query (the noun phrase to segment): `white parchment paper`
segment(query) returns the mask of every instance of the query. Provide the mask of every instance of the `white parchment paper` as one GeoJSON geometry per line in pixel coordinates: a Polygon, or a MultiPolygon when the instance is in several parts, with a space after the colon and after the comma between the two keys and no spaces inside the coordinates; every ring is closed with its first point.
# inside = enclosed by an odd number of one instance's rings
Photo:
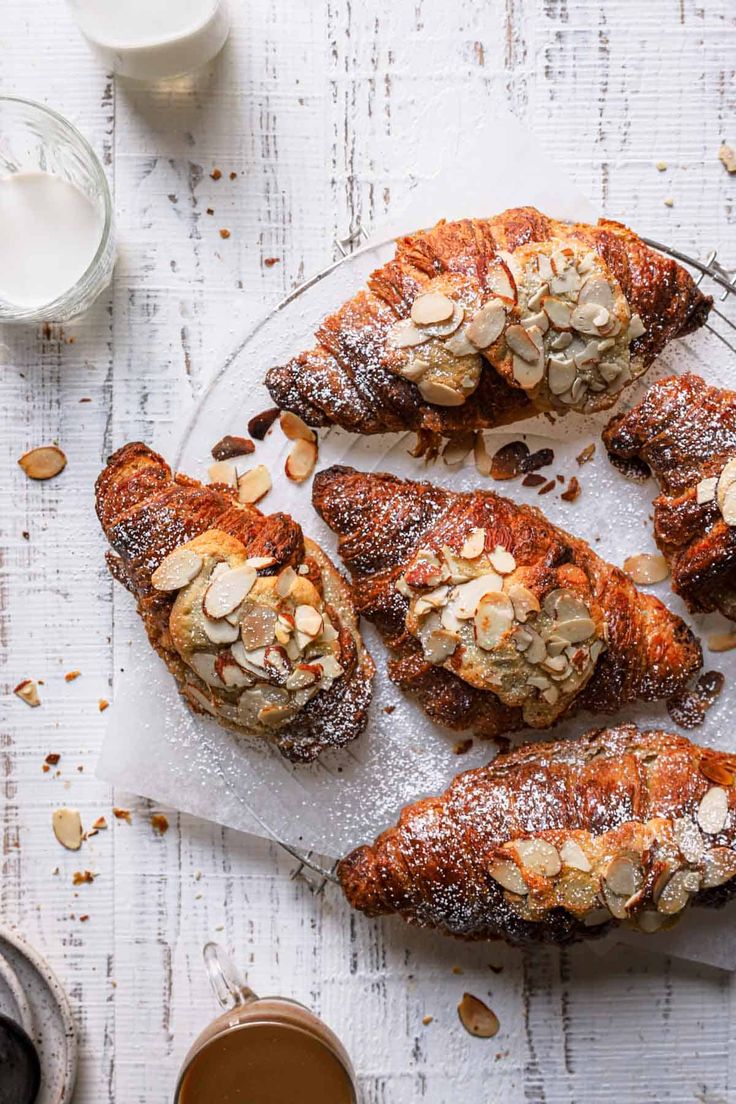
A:
{"type": "MultiPolygon", "coordinates": [[[[432,724],[419,708],[390,684],[385,672],[385,652],[371,626],[363,626],[378,669],[368,731],[349,748],[324,755],[311,766],[292,766],[271,748],[239,738],[188,712],[139,626],[117,682],[98,774],[111,782],[189,813],[337,858],[393,822],[403,804],[443,790],[459,770],[486,763],[493,748],[478,741],[461,759],[452,751],[459,737],[432,724]]],[[[374,234],[369,245],[307,284],[254,328],[211,383],[184,434],[179,455],[171,458],[183,472],[205,479],[212,445],[226,433],[243,434],[250,415],[273,404],[261,382],[267,370],[310,344],[317,322],[363,284],[368,274],[391,255],[390,236],[445,217],[480,216],[529,202],[560,218],[595,220],[596,213],[561,171],[544,158],[545,172],[536,142],[510,116],[498,115],[484,132],[465,140],[461,128],[430,182],[419,187],[392,225],[374,234]],[[456,169],[459,158],[464,166],[460,181],[456,169]]],[[[551,520],[586,538],[601,555],[618,565],[633,552],[654,551],[649,510],[656,486],[629,483],[610,466],[600,445],[600,432],[610,413],[593,418],[570,415],[553,427],[543,417],[519,424],[515,430],[488,433],[490,450],[512,439],[525,439],[531,450],[552,445],[556,458],[548,474],[578,475],[584,492],[574,505],[560,500],[562,485],[542,499],[518,482],[491,486],[517,501],[541,504],[551,520]],[[594,460],[580,469],[574,457],[590,442],[598,443],[594,460]]],[[[334,428],[321,435],[319,468],[336,462],[416,478],[427,477],[458,490],[476,487],[479,479],[471,461],[458,471],[438,462],[428,469],[408,455],[411,438],[394,435],[359,439],[334,428]]],[[[736,937],[729,935],[729,914],[692,913],[676,932],[656,936],[656,949],[730,969],[736,967],[736,937]]],[[[275,486],[261,507],[291,513],[333,555],[337,543],[311,507],[311,484],[295,486],[282,473],[289,446],[276,426],[253,458],[269,466],[275,486]]],[[[705,371],[712,382],[727,382],[727,366],[717,340],[703,332],[669,350],[648,378],[674,370],[705,371]]],[[[727,675],[726,689],[695,736],[701,743],[736,750],[729,722],[736,700],[732,677],[736,663],[728,653],[706,658],[727,675]]],[[[674,728],[663,705],[640,705],[610,719],[674,728]]],[[[582,715],[553,730],[557,739],[606,723],[605,718],[582,715]]],[[[664,582],[657,587],[658,596],[681,615],[685,609],[664,582]]],[[[721,619],[698,620],[695,629],[703,635],[721,619]]],[[[635,402],[645,388],[641,383],[626,399],[635,402]]]]}

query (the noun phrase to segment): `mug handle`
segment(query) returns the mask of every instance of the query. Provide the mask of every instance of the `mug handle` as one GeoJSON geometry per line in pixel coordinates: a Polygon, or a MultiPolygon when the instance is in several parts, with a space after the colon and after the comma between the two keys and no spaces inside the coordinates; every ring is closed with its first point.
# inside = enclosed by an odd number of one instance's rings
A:
{"type": "Polygon", "coordinates": [[[241,972],[221,945],[215,942],[208,942],[203,949],[203,956],[206,970],[214,993],[221,1006],[226,1009],[245,1005],[257,999],[256,995],[247,984],[241,972]]]}

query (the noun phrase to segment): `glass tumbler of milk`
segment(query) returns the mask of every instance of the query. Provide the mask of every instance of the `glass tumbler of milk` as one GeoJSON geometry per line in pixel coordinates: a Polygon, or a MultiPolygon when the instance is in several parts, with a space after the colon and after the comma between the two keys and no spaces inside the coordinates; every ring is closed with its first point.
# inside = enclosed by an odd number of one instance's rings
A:
{"type": "Polygon", "coordinates": [[[87,140],[63,117],[43,105],[14,97],[0,96],[0,323],[64,322],[84,312],[110,282],[115,258],[112,200],[103,168],[87,140]]]}
{"type": "Polygon", "coordinates": [[[67,0],[83,35],[108,69],[123,77],[138,81],[153,82],[186,75],[200,69],[215,57],[223,47],[229,34],[230,22],[225,0],[67,0]]]}

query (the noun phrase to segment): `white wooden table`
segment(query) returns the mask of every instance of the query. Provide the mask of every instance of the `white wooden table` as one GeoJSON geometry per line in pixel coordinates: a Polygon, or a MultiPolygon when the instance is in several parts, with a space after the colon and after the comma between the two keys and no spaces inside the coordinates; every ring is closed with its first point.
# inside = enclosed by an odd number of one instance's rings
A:
{"type": "Polygon", "coordinates": [[[406,151],[420,130],[443,142],[432,126],[451,96],[489,111],[504,101],[535,129],[545,147],[609,215],[626,217],[640,232],[698,251],[719,241],[733,267],[735,182],[716,159],[722,137],[736,143],[735,12],[730,0],[600,0],[406,0],[360,5],[348,0],[235,0],[232,41],[206,81],[163,93],[116,85],[87,51],[60,0],[4,0],[0,25],[0,90],[44,100],[75,120],[101,155],[114,188],[121,252],[112,292],[75,326],[0,331],[3,559],[0,635],[4,691],[0,759],[3,864],[0,879],[0,912],[44,950],[68,987],[82,1030],[79,1104],[165,1104],[189,1041],[214,1011],[201,966],[201,946],[213,935],[232,946],[256,990],[286,992],[317,1008],[346,1040],[369,1104],[415,1102],[721,1102],[736,1100],[736,989],[730,975],[635,950],[600,958],[587,949],[518,951],[461,945],[350,915],[335,892],[316,899],[276,847],[169,811],[170,831],[161,838],[150,827],[150,806],[94,780],[94,766],[105,722],[97,701],[106,698],[130,628],[130,603],[108,577],[92,501],[93,480],[111,448],[139,437],[166,451],[208,377],[255,316],[334,256],[333,237],[384,216],[407,192],[406,151]],[[103,813],[110,824],[77,856],[63,852],[50,833],[51,810],[62,802],[80,807],[86,826],[103,813]],[[465,988],[488,1000],[501,1019],[501,1032],[492,1042],[470,1039],[457,1024],[456,1004],[465,988]],[[14,461],[27,447],[58,440],[70,459],[63,476],[45,485],[28,482],[14,461]],[[10,691],[25,676],[43,679],[41,709],[30,710],[10,691]],[[72,872],[82,866],[99,874],[93,884],[73,888],[72,872]],[[48,752],[60,752],[59,777],[40,768],[48,752]],[[132,809],[132,826],[111,816],[113,803],[132,809]]]}

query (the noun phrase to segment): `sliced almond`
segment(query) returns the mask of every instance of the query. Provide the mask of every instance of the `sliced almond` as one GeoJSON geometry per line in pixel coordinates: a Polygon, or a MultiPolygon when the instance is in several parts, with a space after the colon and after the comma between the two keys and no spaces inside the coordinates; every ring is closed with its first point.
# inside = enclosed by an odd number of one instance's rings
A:
{"type": "Polygon", "coordinates": [[[323,618],[319,611],[313,607],[308,605],[298,605],[294,613],[296,627],[298,631],[308,637],[313,638],[317,637],[322,630],[323,624],[323,618]]]}
{"type": "Polygon", "coordinates": [[[314,443],[317,440],[315,432],[297,415],[290,411],[282,411],[280,415],[280,426],[282,431],[287,438],[292,441],[303,440],[314,443]]]}
{"type": "Polygon", "coordinates": [[[471,433],[460,436],[451,438],[446,444],[443,449],[442,456],[444,461],[447,466],[454,466],[462,463],[473,449],[475,438],[474,433],[471,433]]]}
{"type": "Polygon", "coordinates": [[[444,343],[445,349],[454,356],[461,358],[472,354],[476,354],[477,348],[468,338],[468,326],[461,326],[452,334],[447,337],[444,343]]]}
{"type": "Polygon", "coordinates": [[[170,591],[187,586],[200,573],[203,563],[202,557],[193,550],[186,548],[177,548],[167,555],[151,576],[151,583],[154,588],[161,591],[170,591]]]}
{"type": "Polygon", "coordinates": [[[217,658],[213,653],[203,652],[199,652],[191,655],[189,659],[189,664],[201,679],[210,686],[221,688],[223,686],[223,682],[215,668],[217,658]]]}
{"type": "Polygon", "coordinates": [[[544,312],[552,325],[559,331],[568,331],[570,328],[570,323],[572,310],[570,306],[562,300],[552,296],[546,296],[542,301],[541,305],[544,312]]]}
{"type": "Polygon", "coordinates": [[[203,599],[203,608],[206,615],[213,619],[223,618],[237,608],[249,593],[257,577],[256,571],[251,567],[243,566],[231,569],[222,573],[208,586],[203,599]]]}
{"type": "Polygon", "coordinates": [[[592,868],[590,861],[580,845],[574,839],[568,839],[562,846],[559,852],[561,860],[565,865],[584,872],[589,872],[592,868]]]}
{"type": "Polygon", "coordinates": [[[529,892],[528,887],[516,863],[508,859],[498,859],[492,863],[489,869],[489,875],[505,889],[519,895],[525,895],[529,892]]]}
{"type": "MultiPolygon", "coordinates": [[[[546,646],[541,636],[535,630],[529,629],[528,630],[533,640],[525,652],[525,658],[530,664],[535,665],[543,662],[547,655],[546,646]]],[[[545,687],[550,684],[545,679],[545,687]]]]}
{"type": "Polygon", "coordinates": [[[294,482],[301,483],[308,479],[315,467],[318,455],[317,444],[313,441],[299,438],[285,461],[285,472],[288,478],[294,482]]]}
{"type": "Polygon", "coordinates": [[[321,676],[320,668],[315,664],[307,664],[301,663],[297,665],[289,676],[285,684],[287,690],[291,691],[295,691],[306,688],[315,684],[321,676]]]}
{"type": "Polygon", "coordinates": [[[482,432],[477,432],[474,443],[474,457],[476,469],[480,475],[488,477],[492,474],[493,459],[486,449],[485,440],[482,432]]]}
{"type": "Polygon", "coordinates": [[[411,318],[414,323],[421,326],[444,322],[452,317],[454,309],[454,302],[447,296],[439,292],[430,292],[418,296],[414,301],[411,308],[411,318]]]}
{"type": "Polygon", "coordinates": [[[725,826],[728,815],[728,794],[722,787],[714,786],[708,790],[699,803],[697,814],[697,820],[702,830],[709,834],[719,834],[725,826]]]}
{"type": "Polygon", "coordinates": [[[63,471],[67,462],[64,452],[55,445],[36,447],[21,456],[18,463],[28,477],[34,480],[45,480],[55,477],[63,471]]]}
{"type": "Polygon", "coordinates": [[[422,380],[419,384],[419,391],[426,402],[435,405],[447,407],[453,407],[461,405],[465,402],[465,394],[445,384],[430,380],[422,380]]]}
{"type": "Polygon", "coordinates": [[[84,835],[79,810],[66,807],[61,807],[54,810],[52,814],[52,825],[53,831],[59,843],[67,849],[75,851],[80,849],[84,835]]]}
{"type": "Polygon", "coordinates": [[[297,574],[292,566],[288,565],[278,574],[276,585],[276,592],[278,596],[284,598],[288,596],[297,578],[297,574]]]}
{"type": "Polygon", "coordinates": [[[516,301],[516,287],[510,271],[503,263],[500,263],[488,271],[486,278],[486,282],[489,289],[493,294],[507,300],[516,301]]]}
{"type": "Polygon", "coordinates": [[[669,574],[669,568],[664,557],[658,554],[641,553],[627,558],[623,566],[624,570],[636,585],[648,585],[660,582],[667,578],[669,574]]]}
{"type": "Polygon", "coordinates": [[[273,566],[278,562],[276,558],[271,555],[267,556],[248,557],[245,562],[245,566],[252,567],[257,571],[269,568],[273,566]]]}
{"type": "Polygon", "coordinates": [[[458,1016],[463,1026],[469,1034],[481,1038],[490,1038],[495,1036],[500,1028],[500,1022],[495,1013],[480,999],[466,992],[458,1006],[458,1016]]]}
{"type": "Polygon", "coordinates": [[[700,875],[694,871],[679,870],[674,872],[657,895],[656,903],[658,911],[666,915],[675,915],[684,909],[689,902],[691,895],[697,892],[700,886],[700,875]]]}
{"type": "Polygon", "coordinates": [[[275,637],[276,627],[276,612],[270,607],[252,603],[247,603],[240,621],[239,631],[245,650],[250,651],[264,647],[272,643],[275,637]]]}
{"type": "Polygon", "coordinates": [[[599,274],[593,274],[584,281],[579,291],[578,302],[582,305],[589,304],[605,308],[609,311],[614,311],[614,297],[607,280],[599,274]]]}
{"type": "Polygon", "coordinates": [[[450,607],[457,618],[461,620],[468,620],[473,618],[481,600],[487,595],[502,590],[502,579],[494,572],[487,572],[482,575],[465,582],[456,585],[450,599],[450,607]]]}
{"type": "Polygon", "coordinates": [[[499,299],[492,299],[477,311],[468,325],[466,331],[467,338],[475,348],[482,350],[486,349],[498,339],[503,331],[506,319],[506,314],[503,302],[499,299]]]}
{"type": "Polygon", "coordinates": [[[547,381],[550,392],[554,395],[561,395],[572,387],[577,374],[577,366],[572,359],[560,356],[551,355],[547,362],[547,381]]]}
{"type": "Polygon", "coordinates": [[[516,561],[514,557],[511,553],[498,544],[493,551],[489,554],[489,561],[496,572],[502,575],[507,575],[512,573],[516,568],[516,561]]]}
{"type": "Polygon", "coordinates": [[[409,319],[402,319],[393,325],[388,332],[388,341],[393,347],[398,349],[414,347],[420,345],[429,340],[429,335],[421,330],[409,319]]]}
{"type": "Polygon", "coordinates": [[[436,629],[421,637],[424,656],[431,664],[440,664],[453,654],[460,642],[460,637],[456,634],[443,629],[436,629]]]}
{"type": "Polygon", "coordinates": [[[561,868],[560,856],[556,848],[546,840],[540,839],[517,840],[513,846],[523,866],[532,873],[540,876],[553,877],[560,872],[561,868]]]}
{"type": "Polygon", "coordinates": [[[41,704],[36,681],[31,679],[24,679],[14,689],[14,693],[28,705],[32,707],[37,707],[41,704]]]}
{"type": "Polygon", "coordinates": [[[555,634],[572,644],[580,643],[586,640],[595,633],[595,623],[588,617],[561,622],[556,622],[554,628],[555,634]]]}
{"type": "Polygon", "coordinates": [[[613,858],[608,864],[603,875],[606,885],[611,892],[626,899],[636,894],[641,887],[642,881],[642,875],[637,856],[627,853],[621,853],[613,858]]]}
{"type": "Polygon", "coordinates": [[[269,471],[264,465],[258,465],[238,476],[238,497],[240,502],[247,504],[254,504],[261,500],[271,489],[272,483],[269,471]]]}
{"type": "Polygon", "coordinates": [[[696,500],[698,504],[706,504],[712,502],[715,498],[718,481],[718,477],[709,477],[701,480],[696,487],[696,500]]]}
{"type": "Polygon", "coordinates": [[[691,819],[684,817],[674,819],[672,829],[674,838],[686,862],[695,863],[701,860],[705,847],[699,828],[691,819]]]}
{"type": "Polygon", "coordinates": [[[530,335],[529,331],[520,325],[511,325],[506,331],[506,343],[511,350],[524,361],[529,364],[535,364],[539,359],[539,348],[530,335]]]}
{"type": "Polygon", "coordinates": [[[638,314],[632,315],[630,320],[627,334],[627,338],[629,342],[636,340],[646,332],[646,327],[638,314]]]}
{"type": "Polygon", "coordinates": [[[736,525],[736,458],[728,461],[719,476],[716,491],[716,500],[724,520],[728,526],[736,525]]]}
{"type": "Polygon", "coordinates": [[[465,541],[461,550],[461,556],[467,559],[475,559],[484,551],[486,533],[484,529],[480,528],[474,528],[469,536],[465,541]]]}
{"type": "Polygon", "coordinates": [[[508,586],[507,593],[512,602],[514,609],[514,614],[517,621],[524,623],[531,613],[537,613],[541,610],[539,601],[534,593],[526,587],[518,583],[512,583],[508,586]]]}
{"type": "Polygon", "coordinates": [[[479,601],[474,619],[475,638],[478,646],[486,650],[492,650],[509,630],[513,624],[514,614],[513,605],[507,596],[502,592],[486,593],[479,601]]]}
{"type": "Polygon", "coordinates": [[[540,356],[535,363],[530,363],[517,355],[514,355],[512,363],[512,373],[514,378],[521,388],[526,389],[531,389],[538,385],[544,375],[544,359],[540,356]]]}
{"type": "Polygon", "coordinates": [[[210,483],[223,484],[228,486],[237,487],[237,471],[235,465],[230,461],[220,461],[211,465],[208,469],[208,479],[210,483]]]}
{"type": "Polygon", "coordinates": [[[724,652],[736,648],[736,631],[711,634],[707,639],[707,645],[710,651],[717,652],[724,652]]]}
{"type": "Polygon", "coordinates": [[[736,877],[736,852],[727,847],[716,847],[705,853],[704,861],[703,888],[711,888],[722,885],[736,877]]]}
{"type": "Polygon", "coordinates": [[[230,644],[237,640],[239,635],[240,630],[238,624],[233,624],[225,618],[217,620],[209,618],[203,611],[202,623],[206,635],[211,642],[218,644],[230,644]]]}

